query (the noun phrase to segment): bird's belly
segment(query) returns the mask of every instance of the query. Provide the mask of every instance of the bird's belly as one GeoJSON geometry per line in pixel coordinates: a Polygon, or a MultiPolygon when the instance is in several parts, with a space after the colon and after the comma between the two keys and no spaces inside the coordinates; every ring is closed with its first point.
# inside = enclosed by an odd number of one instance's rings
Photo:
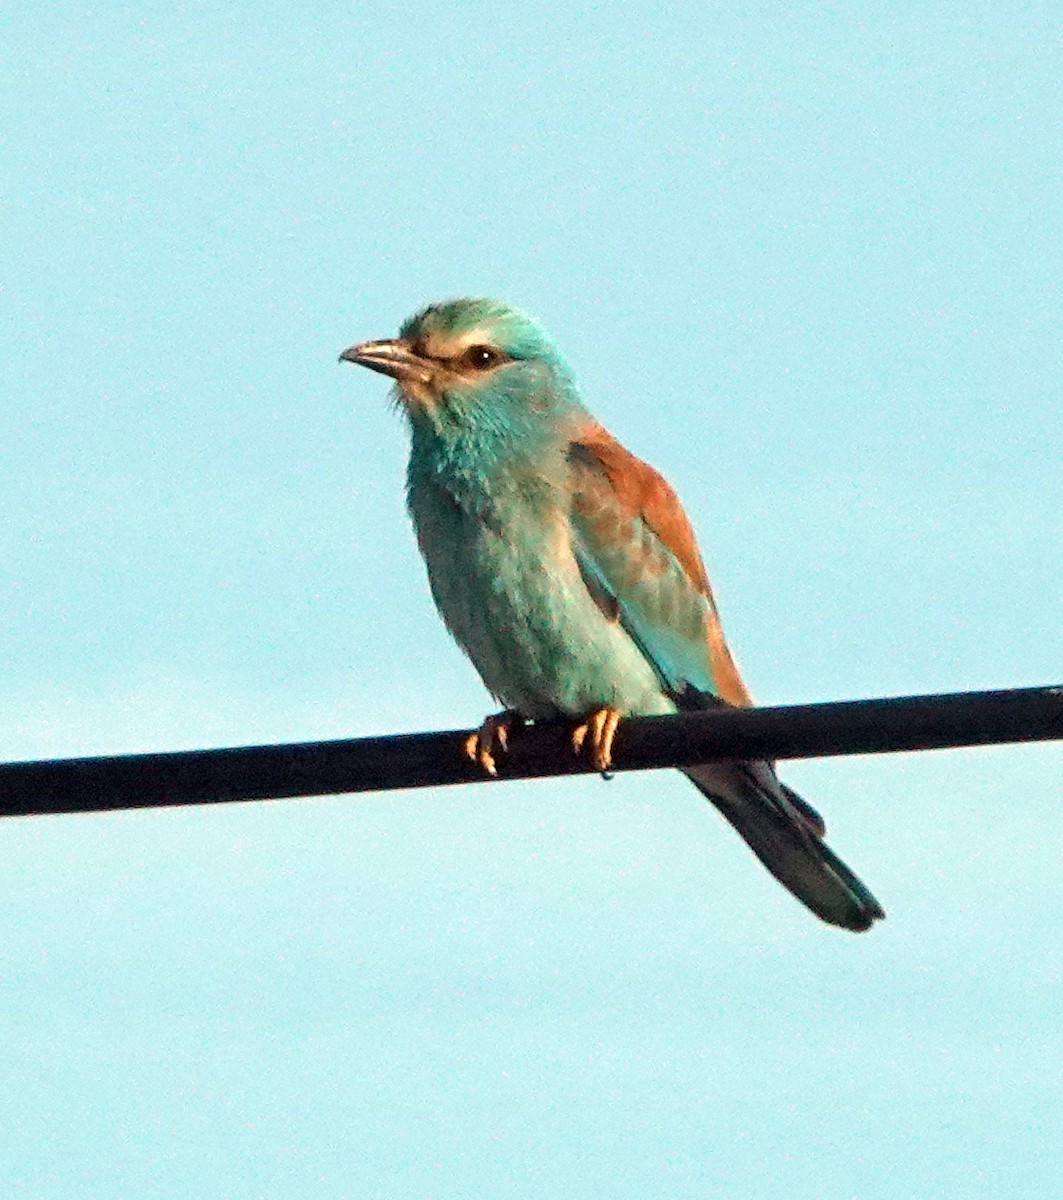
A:
{"type": "Polygon", "coordinates": [[[511,521],[500,527],[450,507],[421,513],[411,504],[434,598],[450,631],[472,660],[488,689],[505,705],[529,717],[579,716],[606,705],[627,713],[653,714],[675,711],[650,664],[618,622],[606,618],[589,593],[572,552],[564,519],[511,521]]]}

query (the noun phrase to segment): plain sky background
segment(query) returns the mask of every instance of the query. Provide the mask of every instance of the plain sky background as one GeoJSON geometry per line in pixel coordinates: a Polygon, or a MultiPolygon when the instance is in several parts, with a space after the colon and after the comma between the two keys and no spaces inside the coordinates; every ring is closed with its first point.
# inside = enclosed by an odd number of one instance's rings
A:
{"type": "MultiPolygon", "coordinates": [[[[402,504],[405,435],[380,378],[335,361],[351,341],[388,336],[422,303],[463,293],[495,294],[538,314],[565,348],[599,417],[675,482],[700,533],[731,639],[757,698],[773,703],[1051,683],[1063,677],[1061,351],[1063,320],[1063,17],[1058,3],[616,4],[80,4],[8,5],[3,39],[0,420],[0,759],[325,738],[478,724],[490,700],[435,616],[402,504]]],[[[139,813],[11,820],[0,827],[0,1194],[39,1200],[589,1198],[944,1200],[1058,1195],[1063,1183],[1063,885],[1059,747],[1037,746],[789,764],[783,776],[826,813],[833,843],[878,893],[890,920],[859,938],[819,924],[776,885],[683,779],[663,774],[139,813]]]]}

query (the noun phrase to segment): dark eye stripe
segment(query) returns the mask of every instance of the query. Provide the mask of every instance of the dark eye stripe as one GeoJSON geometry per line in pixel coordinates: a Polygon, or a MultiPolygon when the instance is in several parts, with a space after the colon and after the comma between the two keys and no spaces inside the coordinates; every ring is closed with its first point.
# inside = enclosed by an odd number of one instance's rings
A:
{"type": "Polygon", "coordinates": [[[514,357],[495,346],[484,344],[477,344],[467,347],[459,354],[445,356],[436,354],[430,354],[422,345],[416,344],[411,348],[418,357],[430,362],[453,368],[457,367],[474,370],[485,371],[506,362],[514,361],[514,357]]]}

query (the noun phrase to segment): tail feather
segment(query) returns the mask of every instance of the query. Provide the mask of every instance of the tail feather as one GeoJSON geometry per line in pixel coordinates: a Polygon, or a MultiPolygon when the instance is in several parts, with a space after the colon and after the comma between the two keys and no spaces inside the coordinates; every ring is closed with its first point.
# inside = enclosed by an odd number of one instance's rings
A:
{"type": "Polygon", "coordinates": [[[807,907],[826,922],[855,931],[864,931],[886,914],[870,891],[822,840],[824,825],[818,813],[795,793],[781,784],[769,763],[730,763],[722,762],[689,768],[684,772],[741,835],[768,870],[807,907]]]}

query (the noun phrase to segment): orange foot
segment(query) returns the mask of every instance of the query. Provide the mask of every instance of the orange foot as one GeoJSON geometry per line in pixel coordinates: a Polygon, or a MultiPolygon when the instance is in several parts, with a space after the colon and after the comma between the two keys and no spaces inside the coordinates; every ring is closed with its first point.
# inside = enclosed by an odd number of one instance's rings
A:
{"type": "Polygon", "coordinates": [[[589,715],[587,720],[574,728],[571,735],[571,741],[574,752],[580,753],[589,734],[590,738],[590,751],[595,768],[599,771],[606,772],[610,767],[612,760],[612,746],[617,726],[622,714],[616,708],[604,707],[589,715]]]}
{"type": "Polygon", "coordinates": [[[495,758],[496,752],[505,753],[508,749],[510,731],[524,722],[514,710],[505,710],[499,713],[487,716],[479,729],[468,736],[464,743],[464,752],[473,762],[478,763],[487,774],[494,776],[498,774],[495,758]]]}

